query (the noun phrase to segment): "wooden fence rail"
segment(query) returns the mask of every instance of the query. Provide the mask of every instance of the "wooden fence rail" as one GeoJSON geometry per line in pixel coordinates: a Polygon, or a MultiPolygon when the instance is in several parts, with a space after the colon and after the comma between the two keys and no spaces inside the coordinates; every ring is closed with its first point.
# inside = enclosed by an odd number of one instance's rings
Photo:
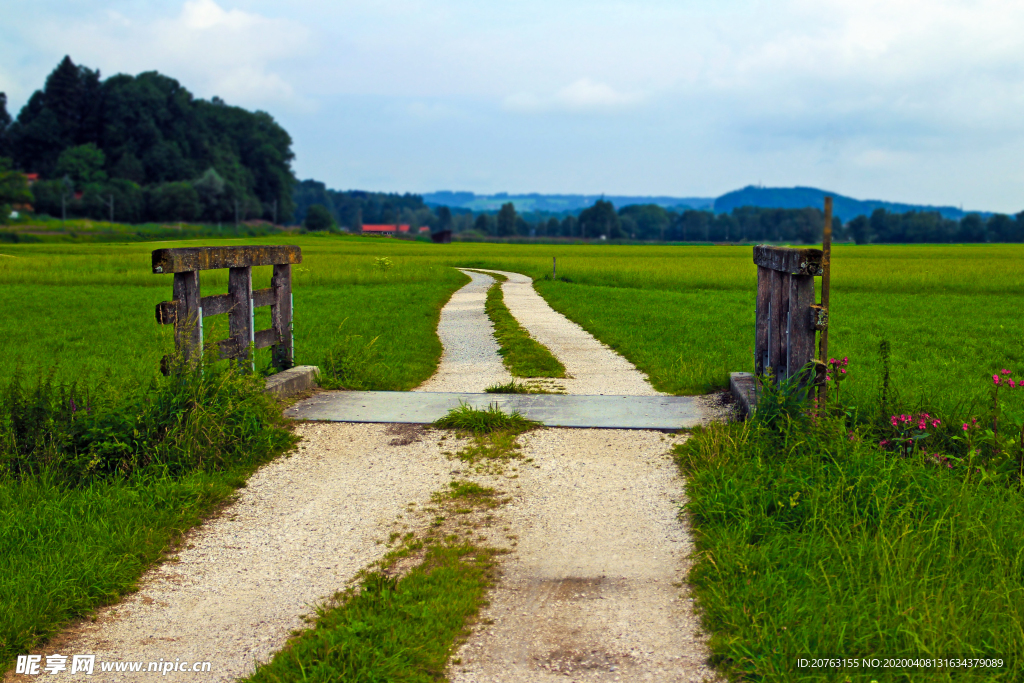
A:
{"type": "MultiPolygon", "coordinates": [[[[160,324],[174,324],[176,351],[188,360],[202,354],[203,347],[203,317],[227,313],[229,317],[229,339],[217,342],[220,357],[252,362],[249,356],[250,348],[272,347],[273,364],[280,369],[288,369],[293,365],[294,351],[292,316],[291,265],[302,262],[301,249],[296,246],[243,246],[239,247],[204,247],[153,250],[152,255],[153,273],[174,273],[172,300],[156,305],[156,318],[160,324]],[[229,268],[228,293],[203,297],[201,293],[199,271],[229,268]],[[270,288],[252,291],[252,267],[273,265],[273,274],[270,288]],[[255,307],[271,306],[272,327],[259,331],[254,330],[255,307]]],[[[161,367],[168,368],[166,356],[161,367]]]]}

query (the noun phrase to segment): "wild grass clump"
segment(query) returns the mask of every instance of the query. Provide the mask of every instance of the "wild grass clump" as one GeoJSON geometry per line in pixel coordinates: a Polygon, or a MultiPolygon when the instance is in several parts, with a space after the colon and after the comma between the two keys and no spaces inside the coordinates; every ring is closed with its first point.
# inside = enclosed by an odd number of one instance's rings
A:
{"type": "Polygon", "coordinates": [[[456,452],[447,454],[460,460],[475,468],[477,472],[494,474],[503,473],[508,462],[522,458],[518,436],[526,432],[541,427],[540,423],[526,419],[517,411],[507,414],[496,404],[492,404],[482,411],[463,403],[450,410],[448,414],[433,423],[436,428],[451,429],[464,436],[471,436],[469,443],[456,452]]]}
{"type": "Polygon", "coordinates": [[[517,410],[507,414],[496,404],[491,404],[484,410],[477,409],[465,403],[461,403],[458,407],[452,409],[444,416],[433,423],[435,428],[449,429],[478,436],[502,432],[522,433],[539,426],[539,423],[526,419],[517,410]]]}
{"type": "Polygon", "coordinates": [[[120,391],[104,386],[60,381],[51,373],[30,380],[18,371],[0,389],[0,669],[55,633],[67,622],[115,599],[132,588],[144,568],[158,560],[172,542],[232,494],[252,469],[295,444],[275,401],[263,393],[263,378],[223,364],[201,368],[179,362],[171,375],[134,390],[120,391]]]}
{"type": "Polygon", "coordinates": [[[257,462],[290,446],[294,442],[273,399],[263,393],[263,377],[245,373],[232,366],[199,368],[180,365],[169,376],[154,378],[149,385],[125,395],[56,380],[51,372],[30,382],[21,371],[15,372],[0,392],[0,476],[28,477],[47,471],[69,483],[83,483],[98,477],[125,476],[148,469],[175,477],[194,471],[212,471],[257,462]]]}
{"type": "MultiPolygon", "coordinates": [[[[738,680],[762,681],[881,680],[1019,681],[1024,648],[1024,555],[1020,552],[1019,530],[1024,523],[1024,500],[1018,480],[987,477],[981,454],[967,466],[951,466],[936,454],[942,444],[964,449],[945,418],[899,408],[890,390],[879,397],[896,415],[879,419],[876,410],[858,411],[835,401],[821,411],[795,399],[788,384],[769,390],[764,413],[745,423],[715,424],[696,430],[688,441],[676,448],[676,458],[688,481],[690,514],[700,554],[690,575],[716,664],[738,680]],[[868,658],[904,656],[926,658],[962,657],[1003,659],[1003,669],[920,670],[824,671],[797,667],[798,657],[868,658]]],[[[828,365],[834,374],[848,365],[837,361],[828,365]]]]}

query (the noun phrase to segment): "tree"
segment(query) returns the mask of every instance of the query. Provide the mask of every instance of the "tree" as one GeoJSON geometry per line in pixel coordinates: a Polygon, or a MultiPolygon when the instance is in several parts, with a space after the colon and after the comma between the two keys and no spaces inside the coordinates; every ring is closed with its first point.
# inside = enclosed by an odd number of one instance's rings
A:
{"type": "Polygon", "coordinates": [[[573,237],[577,236],[578,230],[578,221],[576,217],[568,214],[561,222],[561,234],[565,237],[573,237]]]}
{"type": "Polygon", "coordinates": [[[7,110],[7,97],[4,92],[0,92],[0,158],[9,157],[11,153],[8,132],[12,120],[7,110]]]}
{"type": "Polygon", "coordinates": [[[191,184],[187,182],[170,182],[148,187],[146,195],[147,211],[152,219],[158,221],[192,221],[199,217],[201,208],[198,194],[191,184]]]}
{"type": "Polygon", "coordinates": [[[1003,214],[995,214],[989,218],[987,226],[987,232],[992,241],[1005,243],[1018,242],[1017,226],[1014,220],[1008,216],[1003,214]]]}
{"type": "MultiPolygon", "coordinates": [[[[630,218],[632,222],[629,228],[622,228],[627,234],[632,233],[636,239],[645,240],[664,240],[666,231],[670,225],[669,214],[663,207],[653,204],[631,205],[622,208],[618,213],[621,219],[630,218]]],[[[623,220],[624,227],[627,222],[623,220]]]]}
{"type": "Polygon", "coordinates": [[[222,219],[223,209],[220,200],[225,193],[226,183],[212,166],[191,184],[196,191],[201,205],[201,215],[208,220],[218,220],[222,219]]]}
{"type": "Polygon", "coordinates": [[[597,201],[594,205],[582,211],[578,217],[582,237],[589,238],[604,236],[609,237],[620,230],[620,221],[612,203],[603,199],[597,201]]]}
{"type": "Polygon", "coordinates": [[[106,180],[107,176],[103,169],[106,160],[103,152],[93,142],[82,145],[65,149],[60,155],[56,164],[55,172],[58,177],[69,177],[74,183],[77,188],[87,184],[106,180]]]}
{"type": "Polygon", "coordinates": [[[492,233],[492,223],[491,218],[488,214],[482,213],[476,216],[474,223],[473,228],[482,235],[487,235],[492,233]]]}
{"type": "Polygon", "coordinates": [[[452,228],[452,214],[450,209],[446,206],[442,206],[437,209],[438,227],[438,231],[451,230],[452,228]]]}
{"type": "Polygon", "coordinates": [[[0,223],[5,223],[11,212],[11,205],[31,202],[33,198],[28,186],[25,176],[21,173],[12,169],[12,164],[10,158],[0,157],[0,223]]]}
{"type": "Polygon", "coordinates": [[[507,202],[501,206],[497,216],[497,235],[501,237],[511,236],[516,234],[517,214],[513,202],[507,202]]]}
{"type": "Polygon", "coordinates": [[[959,229],[956,235],[957,241],[964,243],[975,243],[986,242],[985,225],[978,214],[973,213],[965,216],[961,219],[959,229]]]}
{"type": "Polygon", "coordinates": [[[857,245],[867,244],[870,237],[870,222],[866,216],[860,215],[849,222],[847,226],[847,231],[857,245]]]}
{"type": "Polygon", "coordinates": [[[307,209],[304,226],[308,231],[316,231],[331,230],[335,225],[334,220],[327,208],[320,204],[314,204],[307,209]]]}

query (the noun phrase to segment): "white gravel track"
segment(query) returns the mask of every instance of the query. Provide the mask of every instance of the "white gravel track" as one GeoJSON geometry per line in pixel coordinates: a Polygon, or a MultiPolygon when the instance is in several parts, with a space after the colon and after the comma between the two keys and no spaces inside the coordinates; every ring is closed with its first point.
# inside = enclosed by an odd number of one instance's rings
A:
{"type": "Polygon", "coordinates": [[[493,326],[484,309],[487,289],[496,281],[492,277],[471,271],[462,271],[473,280],[454,293],[442,310],[438,327],[438,334],[444,350],[436,372],[429,379],[414,390],[429,392],[465,392],[482,393],[488,386],[507,383],[513,379],[498,354],[499,347],[493,335],[493,326]]]}
{"type": "Polygon", "coordinates": [[[651,386],[646,376],[622,356],[595,338],[578,325],[552,309],[548,304],[533,288],[531,278],[521,274],[503,271],[487,270],[508,277],[502,287],[504,301],[510,312],[534,339],[546,347],[565,367],[570,379],[560,379],[555,381],[566,393],[590,395],[662,395],[651,386]]]}
{"type": "MultiPolygon", "coordinates": [[[[232,681],[253,671],[256,660],[267,660],[284,645],[291,631],[307,626],[301,618],[312,612],[312,606],[345,587],[358,571],[383,556],[387,549],[380,543],[410,501],[427,506],[431,493],[446,486],[453,466],[440,452],[436,439],[419,439],[419,428],[409,425],[310,423],[296,427],[304,440],[295,456],[279,458],[254,474],[231,507],[189,535],[177,562],[167,562],[146,573],[138,591],[114,606],[100,610],[96,623],[83,622],[46,646],[42,654],[78,654],[96,654],[99,661],[212,661],[211,673],[149,673],[99,674],[98,666],[92,681],[232,681]]],[[[82,680],[82,676],[65,674],[43,676],[50,681],[82,680]]],[[[38,680],[34,677],[11,675],[10,680],[38,680]]]]}
{"type": "MultiPolygon", "coordinates": [[[[673,438],[652,431],[545,429],[523,436],[524,455],[534,460],[513,479],[500,476],[491,483],[512,495],[512,502],[495,513],[519,546],[501,562],[501,578],[479,625],[457,655],[463,661],[449,672],[454,683],[561,681],[696,681],[708,674],[703,639],[682,585],[691,548],[690,534],[676,514],[683,495],[679,473],[666,455],[673,438]]],[[[329,423],[299,425],[304,440],[298,453],[266,465],[253,476],[232,506],[190,535],[178,561],[159,566],[142,577],[139,592],[100,612],[97,622],[78,625],[50,643],[44,653],[96,654],[106,661],[212,660],[213,672],[199,676],[205,681],[229,681],[252,672],[255,661],[270,658],[318,603],[342,588],[364,567],[383,556],[389,525],[405,513],[407,503],[427,504],[431,492],[442,489],[459,467],[441,454],[436,439],[421,440],[415,426],[329,423]]],[[[561,381],[569,394],[656,395],[644,375],[616,353],[549,308],[522,274],[504,273],[510,280],[502,287],[506,304],[525,329],[557,356],[574,378],[561,381]]],[[[476,391],[512,379],[502,364],[483,305],[492,278],[467,271],[473,281],[458,291],[442,311],[438,332],[445,349],[437,373],[417,391],[476,391]]],[[[197,680],[197,674],[132,674],[95,676],[104,681],[197,680]]],[[[37,680],[12,675],[6,680],[37,680]]]]}
{"type": "MultiPolygon", "coordinates": [[[[535,467],[520,468],[511,503],[497,512],[501,523],[518,542],[517,549],[502,562],[502,575],[481,617],[481,624],[456,655],[449,674],[452,683],[531,683],[549,681],[650,681],[678,683],[714,679],[714,673],[706,664],[708,651],[684,584],[693,542],[678,512],[684,497],[682,480],[667,451],[682,438],[645,430],[548,429],[522,436],[523,454],[535,467]]],[[[507,276],[502,295],[511,313],[526,330],[561,361],[573,379],[555,380],[569,394],[658,395],[642,373],[617,353],[554,310],[534,291],[530,277],[503,271],[490,271],[507,276]]]]}
{"type": "Polygon", "coordinates": [[[448,676],[453,683],[542,683],[546,681],[650,681],[678,683],[713,679],[702,634],[683,582],[693,548],[690,535],[677,513],[684,496],[682,479],[665,452],[678,439],[648,430],[547,429],[522,436],[523,452],[537,468],[522,467],[517,480],[494,483],[512,493],[512,501],[497,512],[498,524],[519,540],[517,548],[501,564],[501,579],[492,591],[475,632],[456,654],[448,676]]]}

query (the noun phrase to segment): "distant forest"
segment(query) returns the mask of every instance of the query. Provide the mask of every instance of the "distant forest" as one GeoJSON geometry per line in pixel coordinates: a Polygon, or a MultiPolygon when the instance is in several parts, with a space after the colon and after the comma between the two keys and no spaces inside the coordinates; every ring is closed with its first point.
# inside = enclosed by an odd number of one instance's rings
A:
{"type": "MultiPolygon", "coordinates": [[[[307,180],[297,184],[295,195],[297,220],[302,220],[311,205],[323,205],[341,229],[358,232],[363,224],[407,223],[414,227],[428,226],[434,231],[449,229],[468,238],[525,237],[661,241],[744,242],[776,241],[809,244],[821,241],[825,215],[817,208],[788,209],[741,206],[726,212],[667,208],[654,204],[627,205],[617,210],[610,201],[600,200],[580,211],[518,213],[510,201],[494,212],[426,205],[420,195],[329,190],[319,181],[307,180]]],[[[988,217],[970,213],[959,220],[946,218],[938,211],[891,212],[879,207],[868,216],[858,216],[846,223],[833,217],[834,239],[859,243],[929,243],[1024,242],[1024,212],[1012,217],[998,213],[988,217]]]]}
{"type": "Polygon", "coordinates": [[[261,219],[291,222],[294,212],[291,137],[269,114],[230,106],[215,96],[209,101],[198,99],[173,79],[153,71],[134,76],[119,74],[102,81],[99,72],[74,63],[66,56],[12,121],[6,109],[6,97],[0,92],[0,157],[11,157],[15,169],[40,175],[31,188],[37,213],[109,219],[130,223],[145,221],[208,221],[261,219]]]}

